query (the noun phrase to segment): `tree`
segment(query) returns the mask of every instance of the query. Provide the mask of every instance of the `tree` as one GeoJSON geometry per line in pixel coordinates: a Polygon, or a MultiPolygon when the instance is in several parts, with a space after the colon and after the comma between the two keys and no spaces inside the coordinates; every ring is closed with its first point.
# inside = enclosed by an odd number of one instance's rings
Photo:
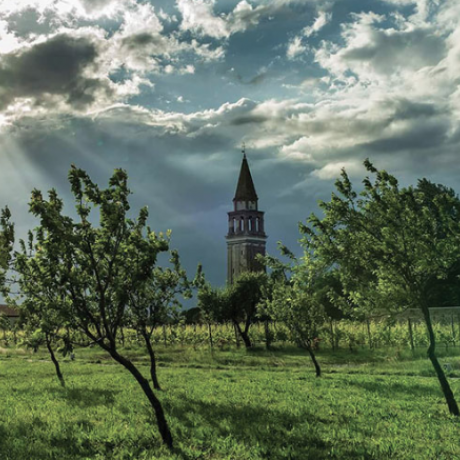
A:
{"type": "Polygon", "coordinates": [[[237,334],[241,338],[248,349],[252,347],[252,343],[249,336],[249,332],[251,325],[258,319],[258,306],[263,297],[264,288],[267,282],[267,275],[263,272],[244,272],[235,280],[234,284],[221,288],[213,288],[206,281],[200,267],[193,283],[194,287],[198,287],[198,305],[206,322],[208,323],[210,334],[210,340],[212,341],[210,325],[213,321],[231,321],[235,328],[237,334]]]}
{"type": "Polygon", "coordinates": [[[221,289],[212,288],[210,284],[206,282],[200,266],[197,275],[193,283],[196,288],[198,288],[198,307],[200,312],[200,316],[204,319],[208,327],[208,334],[210,345],[212,351],[214,344],[212,330],[212,326],[213,322],[218,322],[223,320],[222,313],[228,309],[229,303],[229,291],[227,288],[221,289]]]}
{"type": "MultiPolygon", "coordinates": [[[[179,294],[186,298],[191,298],[190,284],[185,271],[181,266],[178,252],[174,249],[170,254],[170,262],[173,268],[156,267],[150,272],[150,276],[146,281],[142,275],[144,269],[142,263],[126,272],[126,286],[128,298],[129,313],[131,317],[130,322],[138,331],[143,338],[150,358],[150,374],[155,389],[161,389],[157,376],[156,367],[156,359],[152,341],[152,335],[156,327],[166,322],[170,313],[182,307],[177,298],[179,294]]],[[[134,245],[129,248],[135,251],[140,249],[141,253],[132,253],[128,256],[141,262],[143,248],[138,245],[134,245]]]]}
{"type": "MultiPolygon", "coordinates": [[[[144,392],[155,412],[160,433],[164,443],[172,449],[173,441],[160,400],[156,396],[148,381],[130,359],[123,355],[117,347],[117,335],[126,318],[129,288],[135,285],[140,289],[151,280],[158,253],[168,250],[168,240],[146,229],[147,209],[143,207],[136,221],[128,218],[130,192],[127,185],[128,176],[124,170],[116,169],[106,189],[100,189],[84,171],[73,166],[68,174],[76,206],[77,220],[63,214],[63,203],[54,189],[50,191],[47,200],[38,189],[33,191],[30,203],[30,212],[39,219],[39,225],[33,232],[36,252],[30,256],[41,268],[40,277],[31,279],[21,265],[16,267],[23,286],[33,283],[39,283],[38,293],[49,290],[59,302],[42,303],[41,307],[55,310],[75,329],[80,331],[132,374],[144,392]],[[99,226],[93,225],[91,220],[98,220],[95,211],[99,211],[99,226]],[[133,273],[137,280],[127,280],[126,273],[133,273]],[[129,257],[133,253],[139,255],[141,259],[129,257]]],[[[4,228],[4,235],[8,229],[8,219],[4,228]]],[[[8,245],[12,241],[6,237],[8,245]]]]}
{"type": "Polygon", "coordinates": [[[363,180],[364,190],[358,195],[354,190],[345,170],[335,184],[339,194],[333,194],[331,201],[319,203],[325,215],[322,219],[313,214],[308,220],[309,225],[300,225],[303,235],[302,244],[326,263],[338,269],[345,290],[353,303],[361,309],[374,312],[377,307],[393,313],[411,307],[420,309],[424,317],[429,337],[428,356],[435,370],[451,414],[459,415],[459,410],[447,379],[438,361],[435,351],[436,343],[429,310],[434,300],[431,287],[438,279],[444,279],[457,261],[460,248],[460,202],[456,196],[441,190],[432,198],[425,190],[411,187],[400,188],[397,179],[385,171],[378,171],[367,159],[364,164],[368,172],[375,176],[374,182],[367,177],[363,180]]]}
{"type": "Polygon", "coordinates": [[[57,377],[63,387],[65,387],[65,381],[53,347],[60,339],[59,334],[60,330],[68,325],[63,314],[64,310],[60,304],[63,300],[62,293],[56,289],[52,283],[43,282],[49,274],[49,262],[43,258],[41,254],[36,253],[42,249],[38,244],[34,244],[33,232],[29,232],[28,243],[21,239],[19,242],[20,250],[15,252],[10,262],[10,270],[20,275],[9,280],[12,284],[17,283],[19,290],[18,294],[14,296],[8,296],[9,303],[21,312],[23,326],[27,335],[26,342],[35,352],[40,344],[45,343],[55,368],[57,377]]]}
{"type": "Polygon", "coordinates": [[[285,323],[299,347],[307,350],[314,366],[317,378],[321,376],[321,369],[314,352],[314,341],[318,335],[318,327],[323,324],[326,316],[324,305],[324,287],[323,283],[325,268],[319,261],[315,261],[307,251],[300,261],[283,245],[279,243],[278,245],[282,254],[288,256],[290,262],[284,263],[271,256],[266,256],[263,261],[271,270],[269,278],[269,286],[265,291],[262,304],[266,312],[274,319],[285,323]]]}
{"type": "Polygon", "coordinates": [[[257,318],[258,312],[258,306],[263,297],[263,290],[267,280],[267,275],[263,272],[243,272],[236,280],[233,285],[227,288],[228,290],[226,294],[227,301],[222,303],[222,314],[224,318],[233,322],[247,349],[251,348],[253,344],[250,339],[249,334],[250,328],[257,318]],[[243,322],[243,328],[240,326],[243,322]]]}

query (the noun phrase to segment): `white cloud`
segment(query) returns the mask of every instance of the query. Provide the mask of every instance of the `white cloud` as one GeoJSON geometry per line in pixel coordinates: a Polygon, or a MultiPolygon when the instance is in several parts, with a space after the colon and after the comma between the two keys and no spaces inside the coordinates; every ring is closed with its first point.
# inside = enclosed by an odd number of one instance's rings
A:
{"type": "Polygon", "coordinates": [[[215,2],[214,0],[177,0],[177,6],[182,16],[182,21],[180,26],[182,30],[189,30],[197,34],[204,35],[216,38],[225,38],[229,36],[229,32],[226,21],[221,17],[215,16],[213,9],[215,2]]]}
{"type": "MultiPolygon", "coordinates": [[[[182,16],[181,29],[186,31],[190,31],[199,36],[207,36],[219,39],[225,39],[236,33],[243,32],[250,28],[258,25],[263,18],[272,17],[278,13],[289,8],[294,4],[309,4],[314,7],[318,5],[315,0],[268,0],[262,4],[254,6],[246,0],[241,0],[230,13],[217,15],[215,12],[216,0],[176,0],[177,7],[182,16]]],[[[320,13],[316,27],[322,27],[321,22],[327,19],[327,15],[323,17],[323,13],[320,13]]],[[[322,7],[329,5],[329,0],[322,7]]]]}
{"type": "Polygon", "coordinates": [[[289,42],[287,50],[286,55],[288,59],[294,59],[305,52],[308,48],[306,46],[302,44],[302,38],[298,36],[297,37],[293,37],[295,38],[289,42]]]}
{"type": "Polygon", "coordinates": [[[319,169],[314,170],[311,175],[318,178],[322,180],[330,180],[339,177],[342,169],[345,169],[349,177],[363,177],[365,170],[361,162],[354,160],[350,160],[352,161],[336,162],[329,163],[319,169]]]}
{"type": "Polygon", "coordinates": [[[372,12],[353,15],[354,22],[344,25],[342,34],[345,44],[341,46],[327,41],[316,51],[316,61],[324,68],[337,77],[342,77],[348,72],[352,72],[362,81],[367,82],[396,77],[405,72],[415,72],[429,66],[437,64],[443,57],[445,53],[445,42],[436,32],[434,28],[423,27],[417,28],[407,25],[404,29],[386,28],[379,25],[387,18],[372,12]]]}
{"type": "Polygon", "coordinates": [[[331,20],[332,16],[333,15],[329,12],[325,11],[320,11],[318,16],[315,20],[313,24],[310,26],[308,26],[303,29],[303,33],[306,37],[310,37],[318,32],[331,20]]]}
{"type": "Polygon", "coordinates": [[[0,54],[6,54],[18,49],[22,46],[20,39],[16,36],[14,32],[10,32],[8,28],[8,22],[4,20],[0,20],[0,54]]]}
{"type": "Polygon", "coordinates": [[[76,18],[95,20],[104,17],[115,17],[127,7],[134,4],[136,0],[18,0],[2,0],[0,3],[0,15],[7,17],[29,10],[35,10],[43,20],[46,14],[50,14],[54,15],[55,20],[62,24],[67,24],[76,18]]]}

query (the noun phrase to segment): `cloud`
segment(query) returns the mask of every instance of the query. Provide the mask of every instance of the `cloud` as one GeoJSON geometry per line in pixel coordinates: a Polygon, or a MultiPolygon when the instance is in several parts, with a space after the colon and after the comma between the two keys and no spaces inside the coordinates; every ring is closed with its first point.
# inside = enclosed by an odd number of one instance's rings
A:
{"type": "Polygon", "coordinates": [[[328,42],[323,43],[316,53],[316,61],[334,76],[344,78],[349,71],[361,81],[371,81],[398,75],[404,72],[415,72],[428,66],[432,66],[439,62],[446,54],[446,47],[443,38],[437,34],[433,27],[424,27],[416,28],[407,24],[404,28],[378,26],[386,20],[385,16],[370,12],[368,13],[353,14],[354,22],[343,25],[342,36],[345,42],[343,46],[328,42]]]}
{"type": "Polygon", "coordinates": [[[52,15],[56,24],[67,25],[76,19],[95,20],[103,17],[114,18],[127,7],[135,3],[135,0],[75,0],[71,1],[65,0],[32,0],[10,1],[9,0],[0,2],[0,14],[7,18],[16,15],[23,13],[28,10],[35,10],[39,15],[39,20],[43,21],[47,15],[52,15]]]}
{"type": "Polygon", "coordinates": [[[307,0],[269,0],[263,4],[254,6],[246,0],[241,0],[230,13],[217,15],[214,10],[216,5],[216,0],[176,0],[177,7],[182,16],[182,20],[180,28],[185,31],[190,31],[199,36],[205,36],[212,37],[216,39],[226,39],[234,34],[243,32],[258,25],[265,18],[272,17],[284,11],[288,11],[292,5],[299,4],[315,5],[315,1],[307,0]]]}
{"type": "Polygon", "coordinates": [[[98,55],[97,47],[91,40],[82,37],[78,38],[63,34],[55,36],[47,41],[39,43],[27,48],[4,55],[0,63],[0,108],[4,108],[16,99],[30,98],[38,105],[53,105],[54,101],[53,96],[61,96],[67,104],[75,108],[82,108],[94,102],[97,92],[110,92],[107,82],[91,76],[90,70],[95,66],[98,55]]]}
{"type": "Polygon", "coordinates": [[[218,38],[224,38],[229,36],[229,32],[227,28],[227,24],[224,19],[215,15],[213,11],[214,4],[214,0],[177,0],[177,7],[182,16],[182,21],[180,26],[182,30],[189,30],[197,34],[218,38]]]}
{"type": "Polygon", "coordinates": [[[288,59],[293,59],[302,54],[307,50],[306,46],[302,44],[302,38],[298,36],[297,36],[289,42],[287,50],[286,55],[288,59]]]}
{"type": "Polygon", "coordinates": [[[310,37],[315,34],[319,32],[331,19],[333,15],[329,12],[325,11],[320,11],[319,14],[312,25],[310,26],[305,27],[302,32],[305,37],[310,37]]]}
{"type": "Polygon", "coordinates": [[[361,162],[356,161],[347,161],[343,162],[337,162],[329,163],[324,166],[320,169],[317,169],[312,172],[311,175],[318,178],[322,180],[329,180],[337,178],[340,174],[342,169],[345,169],[349,177],[363,177],[365,170],[361,162]]]}
{"type": "MultiPolygon", "coordinates": [[[[324,10],[321,10],[312,25],[305,27],[302,31],[300,35],[296,36],[289,42],[286,55],[288,59],[292,60],[306,52],[309,49],[307,45],[304,44],[305,39],[310,37],[316,34],[330,21],[332,17],[331,13],[324,10]]],[[[323,8],[330,6],[326,3],[323,8]]]]}

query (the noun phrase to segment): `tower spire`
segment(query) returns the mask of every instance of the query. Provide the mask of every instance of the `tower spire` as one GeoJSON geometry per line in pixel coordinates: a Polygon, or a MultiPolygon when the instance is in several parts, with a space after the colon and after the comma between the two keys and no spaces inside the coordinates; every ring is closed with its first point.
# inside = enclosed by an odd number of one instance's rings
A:
{"type": "Polygon", "coordinates": [[[244,155],[241,166],[240,173],[235,194],[233,201],[246,201],[257,202],[258,200],[257,194],[255,188],[247,159],[245,151],[245,147],[242,151],[244,155]]]}

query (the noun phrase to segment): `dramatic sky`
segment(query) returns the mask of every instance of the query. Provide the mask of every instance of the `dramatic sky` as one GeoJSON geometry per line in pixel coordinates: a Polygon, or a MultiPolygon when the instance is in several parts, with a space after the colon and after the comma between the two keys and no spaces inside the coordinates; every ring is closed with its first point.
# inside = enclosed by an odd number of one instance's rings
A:
{"type": "Polygon", "coordinates": [[[157,230],[173,229],[172,244],[179,249],[186,268],[192,272],[200,260],[212,283],[225,283],[227,213],[231,207],[241,161],[240,145],[245,142],[261,209],[265,211],[269,251],[274,253],[278,239],[297,251],[297,224],[317,209],[317,199],[328,199],[342,166],[358,185],[363,176],[362,161],[368,156],[374,164],[395,174],[403,184],[415,183],[421,176],[460,189],[460,0],[0,0],[0,206],[9,205],[20,233],[35,223],[27,213],[30,190],[56,188],[73,211],[66,176],[71,163],[87,170],[95,181],[104,184],[115,167],[128,169],[134,211],[146,203],[149,207],[152,227],[157,230]]]}

